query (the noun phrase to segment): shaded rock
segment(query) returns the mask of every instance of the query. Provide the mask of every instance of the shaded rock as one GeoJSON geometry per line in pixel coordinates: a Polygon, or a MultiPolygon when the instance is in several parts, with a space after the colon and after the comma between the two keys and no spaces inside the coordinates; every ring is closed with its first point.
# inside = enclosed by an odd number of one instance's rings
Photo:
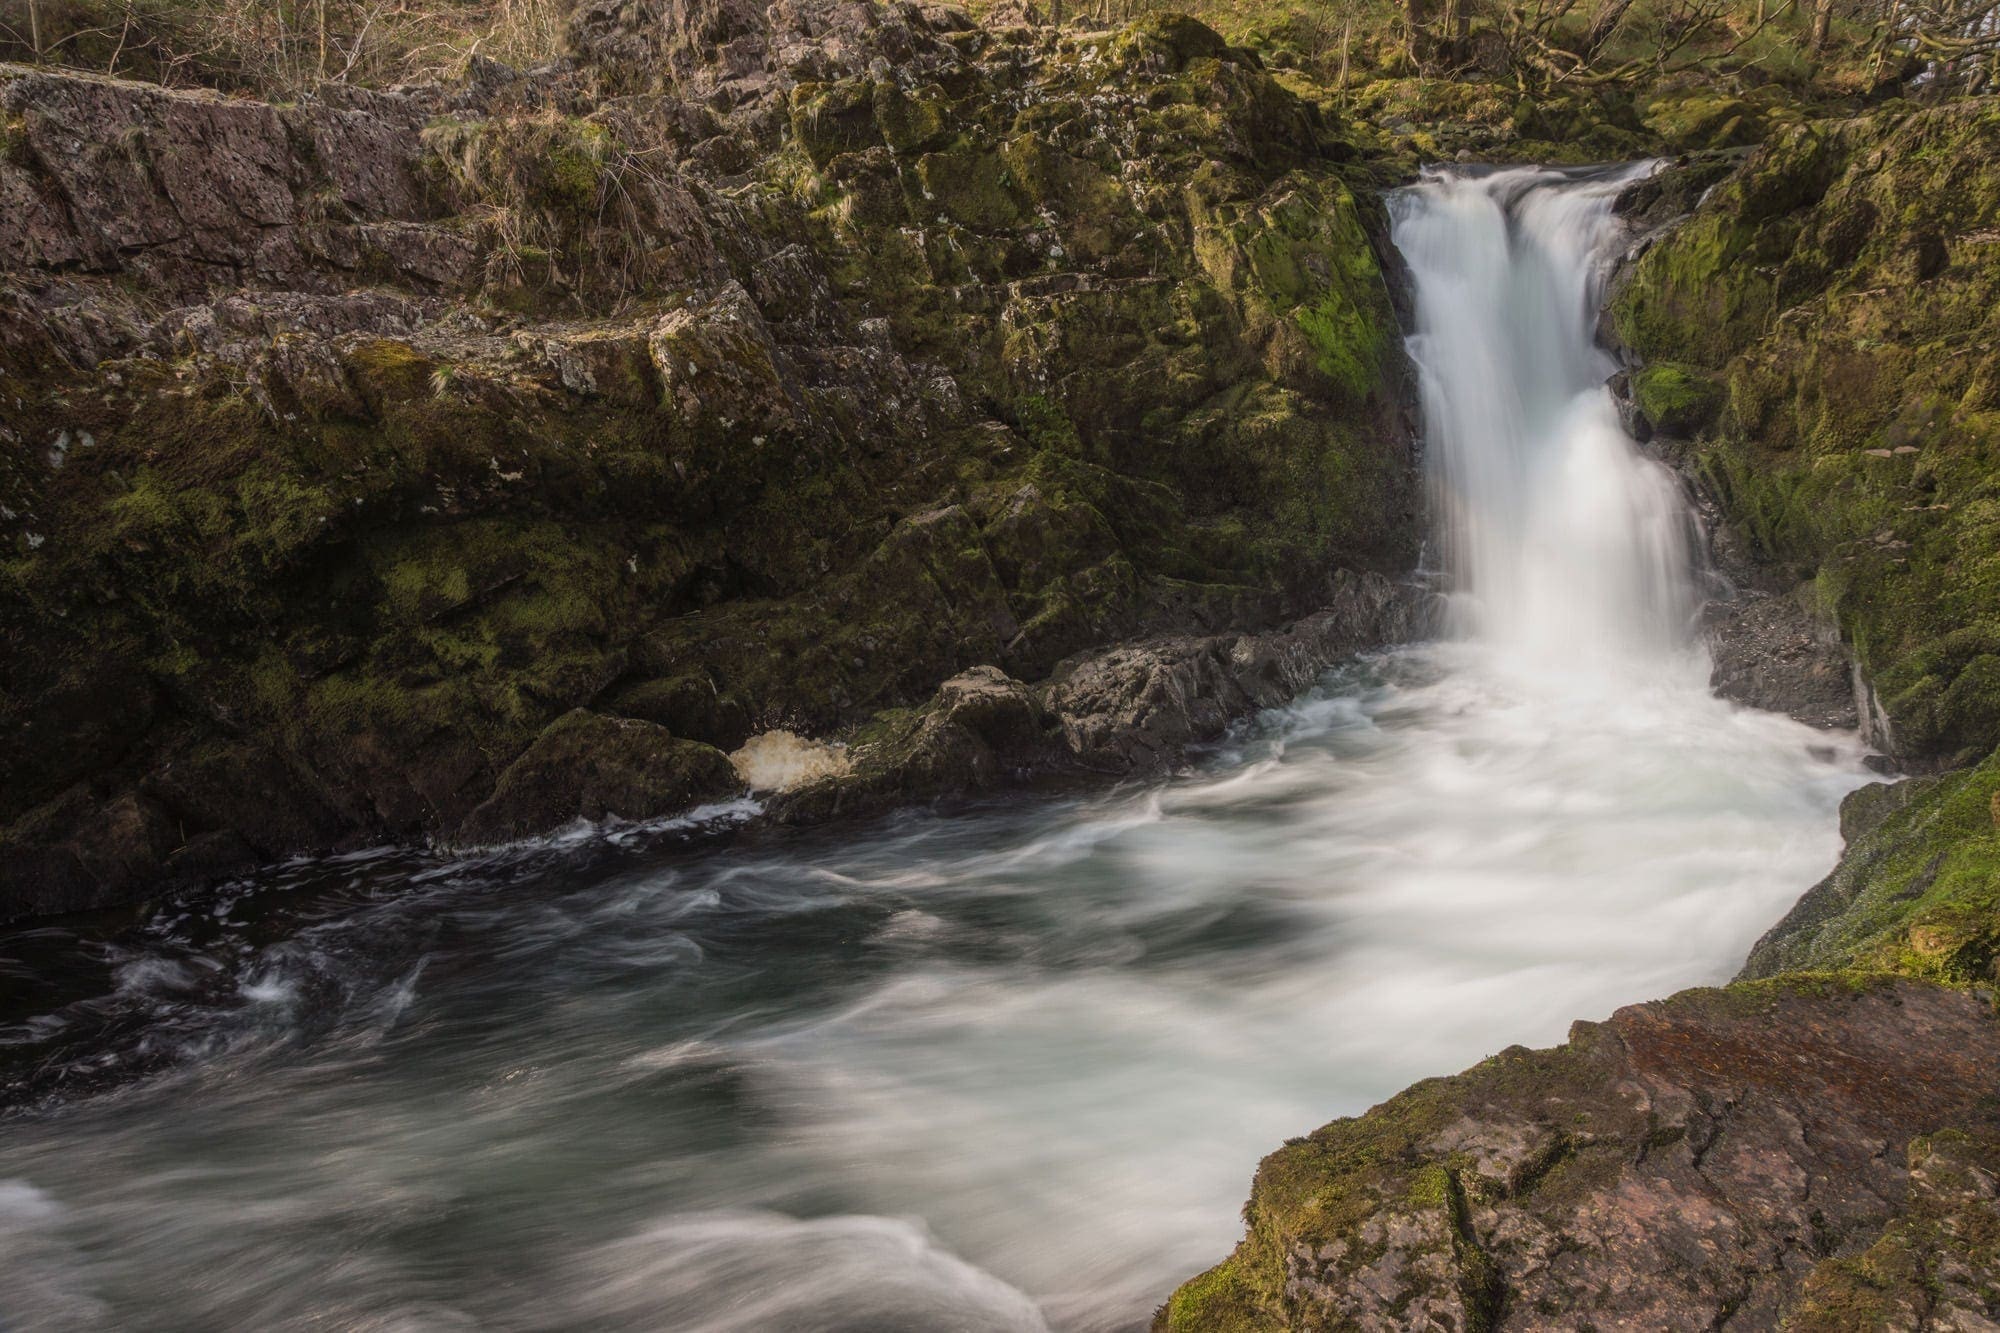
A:
{"type": "Polygon", "coordinates": [[[161,805],[129,790],[101,804],[83,790],[75,790],[19,822],[0,843],[0,882],[9,892],[4,902],[24,904],[1,915],[93,910],[134,901],[158,885],[167,859],[181,840],[161,805]]]}
{"type": "Polygon", "coordinates": [[[1330,608],[1273,634],[1173,638],[1125,646],[1059,666],[1044,692],[1044,705],[1060,719],[1068,749],[1078,764],[1096,771],[1119,773],[1157,770],[1177,762],[1190,746],[1219,738],[1231,722],[1259,708],[1274,706],[1297,695],[1332,664],[1366,646],[1402,641],[1428,628],[1426,595],[1377,577],[1351,577],[1340,580],[1330,608]]]}
{"type": "Polygon", "coordinates": [[[1835,632],[1808,613],[1795,598],[1751,590],[1709,600],[1703,611],[1703,629],[1713,660],[1710,687],[1719,696],[1752,708],[1787,714],[1804,723],[1826,729],[1852,729],[1861,724],[1851,663],[1835,632]]]}
{"type": "Polygon", "coordinates": [[[553,722],[526,751],[502,772],[492,796],[472,811],[456,831],[455,841],[471,844],[503,842],[549,831],[577,819],[594,820],[610,817],[639,821],[675,813],[697,804],[724,798],[742,790],[742,783],[725,754],[711,746],[677,739],[662,727],[633,718],[615,718],[578,709],[553,722]]]}
{"type": "Polygon", "coordinates": [[[1054,775],[1158,772],[1180,763],[1192,747],[1221,738],[1229,725],[1261,707],[1277,706],[1301,693],[1331,665],[1363,648],[1406,639],[1429,629],[1429,594],[1376,576],[1343,576],[1334,583],[1333,607],[1269,634],[1165,637],[1083,655],[1063,663],[1047,681],[1032,688],[987,665],[949,679],[924,708],[892,719],[854,749],[851,771],[782,795],[771,807],[776,819],[799,824],[883,808],[896,802],[970,793],[1054,775]]]}
{"type": "Polygon", "coordinates": [[[783,823],[809,823],[881,810],[903,802],[979,792],[1056,769],[1064,757],[1058,734],[1032,690],[992,666],[967,671],[942,683],[930,704],[912,714],[888,721],[884,734],[856,746],[849,771],[779,795],[768,806],[772,817],[783,823]]]}
{"type": "Polygon", "coordinates": [[[1919,1225],[1957,1208],[1978,1211],[1982,1181],[1965,1145],[2000,1131],[1987,1090],[2000,1050],[2000,1027],[1987,1006],[1965,993],[1918,982],[1801,980],[1686,992],[1669,1000],[1620,1009],[1607,1023],[1577,1023],[1566,1046],[1538,1052],[1514,1047],[1460,1075],[1422,1083],[1360,1117],[1334,1122],[1264,1160],[1246,1213],[1250,1234],[1227,1263],[1178,1291],[1156,1326],[1174,1330],[1346,1327],[1408,1329],[1412,1310],[1444,1327],[1506,1329],[1572,1328],[1580,1316],[1597,1326],[1699,1331],[1736,1319],[1768,1328],[1827,1288],[1824,1261],[1868,1249],[1887,1228],[1919,1225]],[[1913,1187],[1912,1160],[1940,1181],[1913,1187]],[[1957,1128],[1972,1138],[1935,1137],[1957,1128]]]}

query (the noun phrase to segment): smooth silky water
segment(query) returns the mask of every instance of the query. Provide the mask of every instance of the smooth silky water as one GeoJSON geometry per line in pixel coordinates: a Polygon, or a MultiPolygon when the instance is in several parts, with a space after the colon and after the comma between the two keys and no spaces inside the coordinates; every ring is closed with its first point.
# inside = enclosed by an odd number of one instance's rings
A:
{"type": "MultiPolygon", "coordinates": [[[[0,938],[0,1080],[21,1109],[0,1124],[0,1324],[28,1328],[616,1328],[688,1330],[1107,1329],[1140,1327],[1175,1284],[1228,1253],[1257,1158],[1289,1137],[1511,1044],[1559,1042],[1570,1020],[1728,976],[1752,942],[1837,856],[1836,802],[1863,778],[1858,742],[1714,701],[1690,626],[1696,611],[1689,520],[1671,479],[1620,432],[1591,330],[1603,265],[1623,242],[1608,207],[1626,173],[1437,173],[1394,199],[1395,236],[1416,281],[1419,362],[1451,627],[1446,640],[1349,663],[1294,706],[1255,719],[1185,776],[1085,795],[1027,797],[809,835],[748,833],[689,847],[670,829],[604,830],[478,858],[389,853],[293,867],[116,931],[57,924],[0,938]]],[[[748,812],[730,806],[687,822],[725,828],[748,812]]]]}

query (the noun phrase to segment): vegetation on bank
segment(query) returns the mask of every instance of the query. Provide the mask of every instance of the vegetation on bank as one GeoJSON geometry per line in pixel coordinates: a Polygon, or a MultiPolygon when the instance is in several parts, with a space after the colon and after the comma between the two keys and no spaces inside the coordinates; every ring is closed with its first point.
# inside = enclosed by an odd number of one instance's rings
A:
{"type": "Polygon", "coordinates": [[[327,82],[374,86],[457,77],[474,56],[525,68],[558,59],[564,52],[570,0],[15,0],[0,9],[0,58],[94,71],[181,87],[210,87],[285,98],[327,82]]]}

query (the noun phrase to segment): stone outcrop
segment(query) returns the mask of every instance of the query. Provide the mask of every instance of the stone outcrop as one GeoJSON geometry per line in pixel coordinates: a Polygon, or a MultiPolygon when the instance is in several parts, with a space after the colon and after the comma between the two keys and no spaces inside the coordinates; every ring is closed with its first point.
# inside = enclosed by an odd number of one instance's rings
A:
{"type": "Polygon", "coordinates": [[[880,720],[854,747],[848,770],[783,794],[772,803],[772,815],[784,823],[805,823],[884,809],[897,803],[987,790],[1043,777],[1152,775],[1175,768],[1195,747],[1221,739],[1230,725],[1261,708],[1275,707],[1298,696],[1332,665],[1364,648],[1416,639],[1432,627],[1435,611],[1431,593],[1375,575],[1337,578],[1327,608],[1282,629],[1263,633],[1171,636],[1134,642],[1066,660],[1042,683],[1027,685],[988,665],[947,680],[925,707],[880,720]]]}
{"type": "MultiPolygon", "coordinates": [[[[1634,398],[1650,383],[1692,443],[1687,462],[1766,575],[1850,645],[1881,703],[1873,738],[1907,764],[1950,767],[1977,760],[2000,742],[2000,679],[1990,582],[2000,557],[1983,498],[2000,426],[2000,113],[1987,98],[1920,108],[1898,103],[1855,119],[1808,123],[1776,133],[1718,185],[1687,222],[1663,235],[1632,264],[1610,307],[1616,334],[1643,365],[1634,398]]],[[[1667,203],[1692,191],[1666,182],[1656,191],[1667,203]]]]}
{"type": "Polygon", "coordinates": [[[1156,1327],[1202,1333],[1271,1328],[1654,1329],[1881,1327],[1866,1312],[1909,1307],[1916,1327],[1979,1328],[1989,1322],[1996,1294],[1994,1179],[2000,1168],[2000,1123],[1989,1096],[2000,1036],[1990,1005],[1960,991],[1912,980],[1851,981],[1807,978],[1700,991],[1620,1010],[1605,1023],[1577,1023],[1565,1046],[1537,1052],[1515,1047],[1458,1076],[1419,1084],[1364,1116],[1333,1123],[1265,1159],[1246,1213],[1250,1234],[1230,1260],[1180,1289],[1156,1327]]]}
{"type": "Polygon", "coordinates": [[[1375,204],[1346,181],[1355,151],[1343,127],[1198,24],[1173,18],[1087,35],[1021,22],[986,28],[951,8],[793,0],[774,5],[590,4],[575,11],[574,59],[527,75],[475,60],[462,84],[375,92],[334,87],[287,104],[0,66],[0,771],[0,915],[102,904],[350,842],[529,833],[594,803],[530,801],[475,821],[544,730],[575,710],[646,720],[681,742],[727,751],[765,728],[857,737],[975,665],[1036,682],[1075,653],[1125,639],[1270,627],[1332,601],[1334,569],[1396,571],[1413,557],[1411,435],[1375,204]]]}

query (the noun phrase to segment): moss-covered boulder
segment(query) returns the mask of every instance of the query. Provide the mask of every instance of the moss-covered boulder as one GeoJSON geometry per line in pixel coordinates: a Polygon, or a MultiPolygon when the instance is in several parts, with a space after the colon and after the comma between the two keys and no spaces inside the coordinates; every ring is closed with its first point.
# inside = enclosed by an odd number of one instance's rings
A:
{"type": "Polygon", "coordinates": [[[1690,439],[1714,421],[1723,404],[1723,394],[1719,386],[1698,372],[1672,362],[1657,362],[1645,366],[1632,376],[1632,396],[1639,411],[1653,431],[1690,439]]]}
{"type": "Polygon", "coordinates": [[[725,755],[713,747],[676,738],[662,727],[638,719],[611,717],[577,709],[556,720],[502,772],[491,796],[472,811],[456,832],[455,841],[473,844],[499,843],[546,832],[576,820],[600,820],[610,816],[634,822],[678,812],[700,802],[718,800],[742,791],[743,783],[725,755]]]}
{"type": "Polygon", "coordinates": [[[2000,949],[2000,757],[1989,757],[1976,767],[1945,775],[1872,785],[1849,796],[1841,814],[1849,846],[1834,873],[1809,891],[1755,947],[1743,973],[1747,977],[1768,977],[1785,971],[1851,969],[1890,971],[1960,985],[1989,984],[2000,979],[1995,969],[2000,949]]]}

